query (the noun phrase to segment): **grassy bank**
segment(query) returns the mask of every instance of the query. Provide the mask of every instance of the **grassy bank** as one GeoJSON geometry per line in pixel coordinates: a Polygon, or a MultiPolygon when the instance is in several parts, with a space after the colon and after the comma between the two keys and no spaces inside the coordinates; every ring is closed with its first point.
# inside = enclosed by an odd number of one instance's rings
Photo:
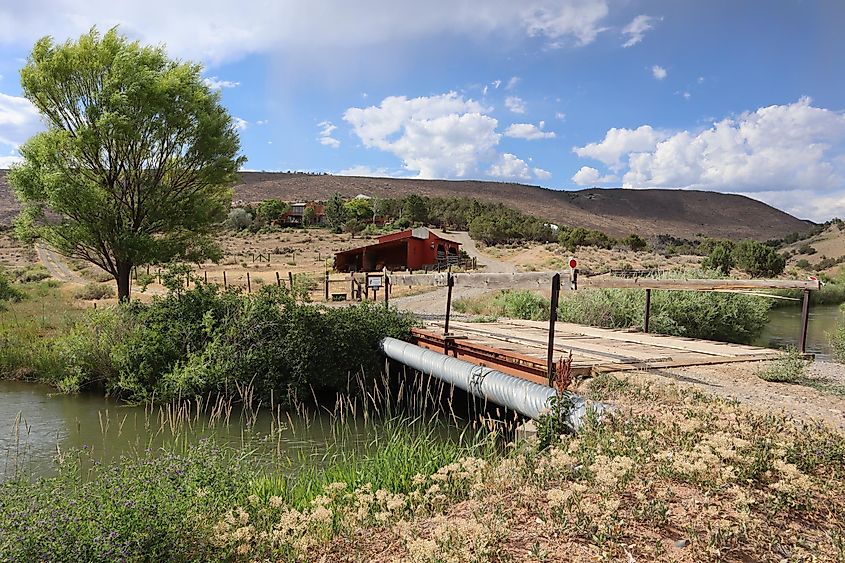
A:
{"type": "MultiPolygon", "coordinates": [[[[769,304],[767,299],[748,295],[706,292],[652,291],[650,330],[663,334],[739,343],[748,343],[758,336],[766,323],[769,304]]],[[[609,289],[588,289],[575,292],[562,292],[557,316],[560,321],[609,328],[642,327],[645,298],[643,290],[609,289]]],[[[549,303],[547,299],[528,291],[503,291],[491,296],[456,300],[454,306],[456,311],[488,318],[499,316],[546,321],[549,314],[549,303]]]]}
{"type": "Polygon", "coordinates": [[[408,561],[613,560],[708,560],[835,559],[845,557],[845,527],[838,517],[845,509],[845,437],[818,425],[807,425],[672,387],[654,387],[604,375],[592,381],[590,395],[616,402],[617,412],[601,423],[589,423],[579,436],[563,436],[544,451],[530,444],[497,455],[485,440],[445,440],[432,436],[429,425],[402,419],[384,423],[382,435],[357,452],[323,461],[323,470],[289,474],[249,452],[227,450],[206,444],[174,452],[124,461],[83,474],[78,453],[62,457],[59,476],[32,482],[20,480],[0,485],[0,553],[5,559],[73,561],[152,560],[408,561]]]}
{"type": "Polygon", "coordinates": [[[219,393],[233,393],[237,386],[252,385],[259,399],[275,392],[277,401],[292,395],[306,396],[315,391],[344,389],[356,374],[376,375],[381,372],[382,360],[376,346],[384,335],[404,338],[414,321],[410,316],[367,303],[337,309],[299,302],[286,290],[271,286],[249,295],[199,282],[189,290],[174,291],[147,304],[141,302],[82,311],[70,305],[64,292],[47,285],[25,288],[23,301],[10,305],[0,324],[0,373],[3,377],[41,381],[68,392],[94,388],[134,402],[219,393]]]}

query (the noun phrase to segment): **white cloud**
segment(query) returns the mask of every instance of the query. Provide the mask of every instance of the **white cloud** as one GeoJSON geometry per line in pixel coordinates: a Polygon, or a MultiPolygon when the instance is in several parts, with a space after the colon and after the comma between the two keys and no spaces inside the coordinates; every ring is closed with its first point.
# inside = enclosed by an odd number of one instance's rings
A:
{"type": "Polygon", "coordinates": [[[600,161],[613,170],[619,170],[624,167],[622,157],[634,153],[649,151],[655,148],[658,142],[668,137],[668,132],[657,130],[648,125],[643,125],[636,129],[612,128],[606,133],[605,137],[601,142],[589,144],[583,147],[575,147],[572,151],[582,158],[590,158],[600,161]]]}
{"type": "Polygon", "coordinates": [[[651,72],[654,78],[658,80],[662,80],[667,77],[668,73],[666,69],[658,65],[654,65],[651,69],[651,72]]]}
{"type": "Polygon", "coordinates": [[[691,97],[691,93],[687,91],[684,91],[681,95],[685,100],[689,100],[691,97]]]}
{"type": "Polygon", "coordinates": [[[534,176],[538,179],[542,180],[546,180],[552,177],[552,173],[548,171],[541,168],[535,167],[533,170],[534,176]]]}
{"type": "Polygon", "coordinates": [[[269,122],[270,121],[265,119],[263,120],[258,120],[254,123],[259,126],[263,125],[267,125],[269,122]]]}
{"type": "Polygon", "coordinates": [[[502,136],[497,130],[498,121],[487,113],[493,110],[472,99],[466,99],[453,91],[445,94],[410,99],[403,96],[386,97],[379,105],[365,108],[349,108],[343,115],[365,147],[379,149],[390,153],[401,159],[404,170],[423,178],[466,178],[481,174],[510,179],[530,179],[533,172],[526,163],[514,155],[501,154],[496,150],[502,136]]]}
{"type": "Polygon", "coordinates": [[[502,82],[502,81],[497,79],[492,82],[491,85],[493,85],[495,89],[497,89],[501,86],[502,82]]]}
{"type": "Polygon", "coordinates": [[[7,169],[14,165],[22,162],[23,158],[19,156],[12,155],[10,156],[0,156],[0,169],[7,169]]]}
{"type": "Polygon", "coordinates": [[[107,0],[29,0],[25,2],[6,2],[0,9],[0,43],[28,47],[39,37],[52,34],[59,41],[82,34],[95,25],[104,30],[119,24],[123,31],[146,43],[166,43],[172,55],[215,62],[237,59],[245,54],[287,50],[301,55],[304,50],[331,50],[416,41],[422,38],[447,34],[479,38],[510,36],[537,37],[551,45],[587,45],[604,29],[602,22],[608,14],[608,0],[487,0],[482,3],[472,0],[431,0],[424,2],[401,0],[386,3],[379,0],[346,1],[342,0],[325,0],[316,5],[294,0],[280,0],[276,2],[232,2],[228,0],[148,0],[142,3],[107,0]]]}
{"type": "Polygon", "coordinates": [[[510,153],[503,153],[499,158],[490,168],[487,173],[490,176],[503,179],[526,180],[531,179],[532,175],[531,170],[525,161],[510,153]]]}
{"type": "Polygon", "coordinates": [[[555,114],[555,118],[561,121],[565,121],[567,116],[566,117],[566,113],[562,112],[558,112],[555,114]]]}
{"type": "Polygon", "coordinates": [[[323,121],[318,124],[320,131],[318,135],[318,141],[323,145],[335,148],[339,148],[341,143],[338,139],[332,137],[332,133],[338,128],[329,121],[323,121]]]}
{"type": "Polygon", "coordinates": [[[215,76],[203,78],[203,83],[207,86],[213,90],[220,90],[230,88],[235,88],[241,84],[238,82],[231,81],[219,79],[215,76]]]}
{"type": "Polygon", "coordinates": [[[520,114],[525,113],[526,109],[526,105],[524,101],[520,97],[516,96],[508,96],[505,101],[505,105],[511,112],[520,114]]]}
{"type": "Polygon", "coordinates": [[[349,108],[343,116],[366,147],[379,149],[390,152],[402,159],[404,169],[418,173],[421,178],[454,177],[465,177],[477,173],[480,163],[491,160],[495,155],[495,147],[499,142],[500,134],[496,132],[497,120],[485,114],[486,108],[474,100],[467,100],[453,91],[447,94],[409,99],[403,96],[392,96],[384,99],[379,106],[371,106],[367,108],[349,108]]]}
{"type": "Polygon", "coordinates": [[[236,116],[232,117],[234,123],[235,129],[241,131],[245,130],[248,126],[248,121],[236,116]]]}
{"type": "Polygon", "coordinates": [[[514,76],[509,79],[509,80],[505,88],[507,90],[511,90],[515,88],[517,84],[521,81],[521,77],[514,76]]]}
{"type": "MultiPolygon", "coordinates": [[[[627,156],[627,170],[622,179],[625,186],[635,188],[675,188],[719,191],[749,195],[805,218],[824,220],[841,213],[845,204],[845,113],[813,106],[810,98],[802,98],[795,103],[769,106],[723,119],[702,130],[667,133],[643,126],[636,130],[610,129],[602,142],[575,149],[577,154],[598,159],[612,168],[621,169],[622,156],[627,156]]],[[[583,179],[593,172],[584,172],[583,179]]]]}
{"type": "Polygon", "coordinates": [[[612,175],[602,176],[600,172],[595,168],[586,166],[582,166],[571,178],[577,185],[591,185],[604,184],[618,180],[618,178],[612,175]]]}
{"type": "Polygon", "coordinates": [[[0,93],[0,146],[4,145],[14,150],[36,132],[42,128],[40,117],[35,107],[25,98],[0,93]]]}
{"type": "Polygon", "coordinates": [[[339,171],[335,174],[343,176],[354,176],[377,177],[396,177],[402,174],[392,173],[386,168],[381,167],[379,168],[372,168],[366,165],[361,165],[359,164],[339,171]]]}
{"type": "Polygon", "coordinates": [[[654,28],[653,22],[657,19],[653,17],[645,15],[638,15],[627,25],[623,28],[622,33],[627,36],[627,41],[622,45],[625,49],[631,47],[641,42],[646,32],[654,28]]]}
{"type": "Polygon", "coordinates": [[[550,46],[559,47],[567,43],[566,39],[573,38],[577,46],[586,45],[594,41],[598,34],[607,29],[599,24],[608,14],[608,6],[605,0],[573,0],[560,2],[545,2],[539,5],[526,2],[512,2],[522,7],[522,22],[531,36],[544,36],[551,41],[550,46]]]}
{"type": "Polygon", "coordinates": [[[556,134],[553,132],[549,132],[543,131],[544,122],[540,121],[539,126],[533,124],[525,123],[518,123],[510,125],[504,132],[504,135],[508,137],[530,140],[546,139],[555,138],[556,134]]]}

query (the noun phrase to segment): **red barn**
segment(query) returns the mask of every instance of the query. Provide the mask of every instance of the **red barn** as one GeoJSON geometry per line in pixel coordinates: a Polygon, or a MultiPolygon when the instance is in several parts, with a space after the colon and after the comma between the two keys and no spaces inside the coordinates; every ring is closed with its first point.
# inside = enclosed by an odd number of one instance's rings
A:
{"type": "Polygon", "coordinates": [[[385,267],[392,271],[402,269],[417,270],[427,266],[443,265],[456,262],[460,254],[460,243],[443,238],[426,228],[417,228],[389,234],[379,237],[377,243],[362,247],[339,252],[335,256],[335,270],[342,272],[378,271],[385,267]]]}

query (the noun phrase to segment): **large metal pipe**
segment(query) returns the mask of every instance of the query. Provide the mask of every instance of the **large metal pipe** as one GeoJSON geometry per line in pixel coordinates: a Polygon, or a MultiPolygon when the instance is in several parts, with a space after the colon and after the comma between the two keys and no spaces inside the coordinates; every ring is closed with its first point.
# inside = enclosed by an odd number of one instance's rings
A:
{"type": "MultiPolygon", "coordinates": [[[[389,358],[427,375],[434,377],[468,392],[475,396],[505,407],[527,417],[534,419],[549,411],[553,399],[558,394],[553,388],[541,385],[488,368],[480,366],[394,338],[388,337],[381,341],[380,346],[383,353],[389,358]]],[[[565,392],[565,397],[573,404],[569,414],[569,423],[576,431],[582,424],[589,411],[601,414],[610,409],[604,403],[593,403],[588,405],[584,398],[574,393],[565,392]]]]}

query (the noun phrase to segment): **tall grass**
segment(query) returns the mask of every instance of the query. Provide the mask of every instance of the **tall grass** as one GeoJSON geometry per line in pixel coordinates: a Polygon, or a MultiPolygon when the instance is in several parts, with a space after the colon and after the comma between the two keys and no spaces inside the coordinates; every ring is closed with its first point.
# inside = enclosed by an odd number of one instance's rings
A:
{"type": "MultiPolygon", "coordinates": [[[[671,335],[739,343],[750,343],[759,335],[768,320],[769,301],[765,298],[742,294],[675,291],[652,291],[650,329],[654,332],[671,335]]],[[[586,289],[561,293],[558,311],[560,321],[607,328],[621,328],[642,327],[646,294],[641,290],[617,289],[586,289]]],[[[462,313],[492,317],[500,316],[536,320],[548,320],[549,300],[528,291],[505,290],[494,295],[455,300],[455,310],[462,313]]]]}
{"type": "MultiPolygon", "coordinates": [[[[483,425],[462,431],[437,412],[446,412],[456,419],[458,415],[440,385],[419,376],[407,387],[389,390],[384,379],[374,384],[358,377],[353,384],[365,386],[359,393],[338,395],[333,405],[295,402],[289,411],[272,401],[264,407],[250,387],[239,387],[237,395],[147,405],[142,424],[155,436],[168,438],[161,448],[152,448],[152,437],[133,454],[105,463],[90,450],[59,451],[56,476],[32,479],[21,473],[0,487],[0,560],[110,561],[115,560],[231,560],[232,554],[215,542],[214,524],[236,507],[263,504],[306,510],[335,482],[350,490],[363,487],[403,495],[413,489],[417,478],[472,456],[494,459],[498,454],[495,435],[483,425]],[[232,424],[244,435],[240,444],[217,440],[213,429],[232,424]],[[309,434],[326,435],[327,445],[287,449],[283,443],[302,443],[309,434]],[[272,422],[269,433],[249,436],[262,420],[272,422]]],[[[104,438],[124,430],[125,418],[106,415],[100,417],[100,429],[104,438]]]]}

